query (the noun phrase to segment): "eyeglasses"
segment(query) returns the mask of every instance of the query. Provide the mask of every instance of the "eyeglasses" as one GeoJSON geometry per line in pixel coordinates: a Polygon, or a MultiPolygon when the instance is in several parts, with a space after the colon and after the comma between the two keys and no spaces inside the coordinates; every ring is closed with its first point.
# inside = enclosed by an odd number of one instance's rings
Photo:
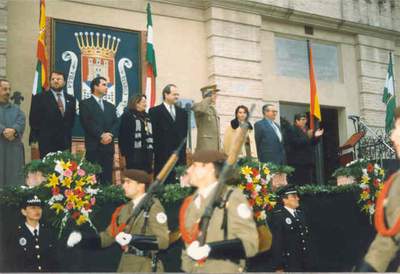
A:
{"type": "Polygon", "coordinates": [[[276,110],[269,110],[269,112],[278,113],[278,111],[276,110]]]}

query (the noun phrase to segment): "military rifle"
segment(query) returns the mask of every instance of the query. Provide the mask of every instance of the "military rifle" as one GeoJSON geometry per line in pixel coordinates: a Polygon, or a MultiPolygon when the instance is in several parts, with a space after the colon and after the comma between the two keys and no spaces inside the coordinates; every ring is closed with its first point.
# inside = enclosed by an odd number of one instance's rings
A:
{"type": "Polygon", "coordinates": [[[236,164],[238,156],[246,139],[247,133],[249,126],[248,120],[253,112],[256,104],[253,104],[250,109],[246,122],[240,124],[239,130],[236,131],[228,157],[224,164],[221,172],[218,179],[218,183],[212,194],[212,197],[210,201],[207,205],[201,219],[199,227],[200,227],[200,231],[198,239],[200,246],[204,245],[206,241],[208,226],[216,206],[220,200],[223,193],[225,187],[225,183],[232,172],[236,164]]]}
{"type": "Polygon", "coordinates": [[[172,154],[161,170],[158,174],[155,179],[150,185],[146,192],[146,195],[142,199],[135,207],[130,217],[127,219],[126,224],[129,224],[130,220],[135,220],[143,209],[147,213],[152,204],[152,199],[159,189],[159,188],[164,182],[175,166],[179,158],[179,153],[184,146],[187,138],[185,137],[181,142],[176,150],[172,154]]]}

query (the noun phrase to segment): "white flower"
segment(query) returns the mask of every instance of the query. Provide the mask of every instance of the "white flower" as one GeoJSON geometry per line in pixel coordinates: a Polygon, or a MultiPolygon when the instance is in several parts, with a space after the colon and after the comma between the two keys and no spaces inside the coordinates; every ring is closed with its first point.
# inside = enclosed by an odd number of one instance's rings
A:
{"type": "Polygon", "coordinates": [[[258,193],[260,191],[262,187],[258,184],[255,186],[255,189],[258,193]]]}
{"type": "Polygon", "coordinates": [[[57,194],[59,195],[52,196],[48,202],[49,205],[51,205],[55,203],[56,202],[62,201],[64,198],[65,197],[61,194],[57,194]]]}
{"type": "Polygon", "coordinates": [[[363,168],[362,171],[363,175],[368,177],[368,174],[367,169],[363,168]]]}
{"type": "Polygon", "coordinates": [[[89,217],[89,213],[92,212],[92,209],[88,209],[87,211],[84,207],[82,207],[80,213],[81,211],[81,214],[88,218],[89,217]]]}
{"type": "Polygon", "coordinates": [[[361,182],[360,187],[361,189],[365,189],[369,188],[368,184],[362,183],[361,182]]]}
{"type": "Polygon", "coordinates": [[[264,210],[260,212],[259,219],[265,220],[266,219],[266,215],[265,210],[264,210]]]}
{"type": "Polygon", "coordinates": [[[60,174],[63,174],[63,169],[60,161],[58,160],[55,161],[56,165],[54,170],[60,174]]]}
{"type": "Polygon", "coordinates": [[[372,204],[369,208],[369,214],[372,215],[375,213],[375,205],[372,204]]]}
{"type": "Polygon", "coordinates": [[[102,190],[98,189],[93,189],[89,186],[90,187],[85,188],[85,192],[86,192],[91,195],[98,195],[96,194],[102,190]]]}

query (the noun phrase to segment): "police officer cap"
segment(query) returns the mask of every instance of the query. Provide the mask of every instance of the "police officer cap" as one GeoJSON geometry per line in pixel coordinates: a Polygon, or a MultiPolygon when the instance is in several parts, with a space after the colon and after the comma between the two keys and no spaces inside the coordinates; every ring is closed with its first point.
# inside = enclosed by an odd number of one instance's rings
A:
{"type": "Polygon", "coordinates": [[[203,87],[200,89],[202,93],[203,97],[205,97],[210,96],[212,92],[217,92],[221,90],[219,89],[218,89],[216,84],[212,85],[211,85],[203,87]]]}
{"type": "Polygon", "coordinates": [[[42,206],[42,202],[37,195],[30,195],[23,199],[23,200],[20,205],[20,208],[25,208],[29,206],[42,206]]]}
{"type": "Polygon", "coordinates": [[[141,170],[135,169],[128,169],[123,172],[123,178],[126,177],[132,180],[134,180],[140,183],[146,184],[150,184],[152,180],[151,181],[151,176],[146,172],[141,170]]]}
{"type": "Polygon", "coordinates": [[[195,162],[209,163],[210,162],[223,162],[227,159],[227,155],[224,153],[218,151],[212,150],[202,150],[194,153],[192,157],[192,161],[195,162]]]}
{"type": "Polygon", "coordinates": [[[290,194],[296,194],[298,193],[296,189],[293,185],[289,184],[286,185],[281,187],[277,190],[277,195],[282,198],[283,197],[290,194]]]}

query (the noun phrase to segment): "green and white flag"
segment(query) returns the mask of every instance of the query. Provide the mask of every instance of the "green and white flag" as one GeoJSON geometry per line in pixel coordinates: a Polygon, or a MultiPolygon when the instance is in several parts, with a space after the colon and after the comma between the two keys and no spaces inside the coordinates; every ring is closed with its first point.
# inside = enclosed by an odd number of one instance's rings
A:
{"type": "Polygon", "coordinates": [[[394,126],[394,111],[396,107],[395,91],[394,78],[393,69],[392,54],[390,51],[389,56],[389,63],[384,90],[382,100],[386,105],[386,110],[385,129],[388,134],[393,128],[394,126]]]}

